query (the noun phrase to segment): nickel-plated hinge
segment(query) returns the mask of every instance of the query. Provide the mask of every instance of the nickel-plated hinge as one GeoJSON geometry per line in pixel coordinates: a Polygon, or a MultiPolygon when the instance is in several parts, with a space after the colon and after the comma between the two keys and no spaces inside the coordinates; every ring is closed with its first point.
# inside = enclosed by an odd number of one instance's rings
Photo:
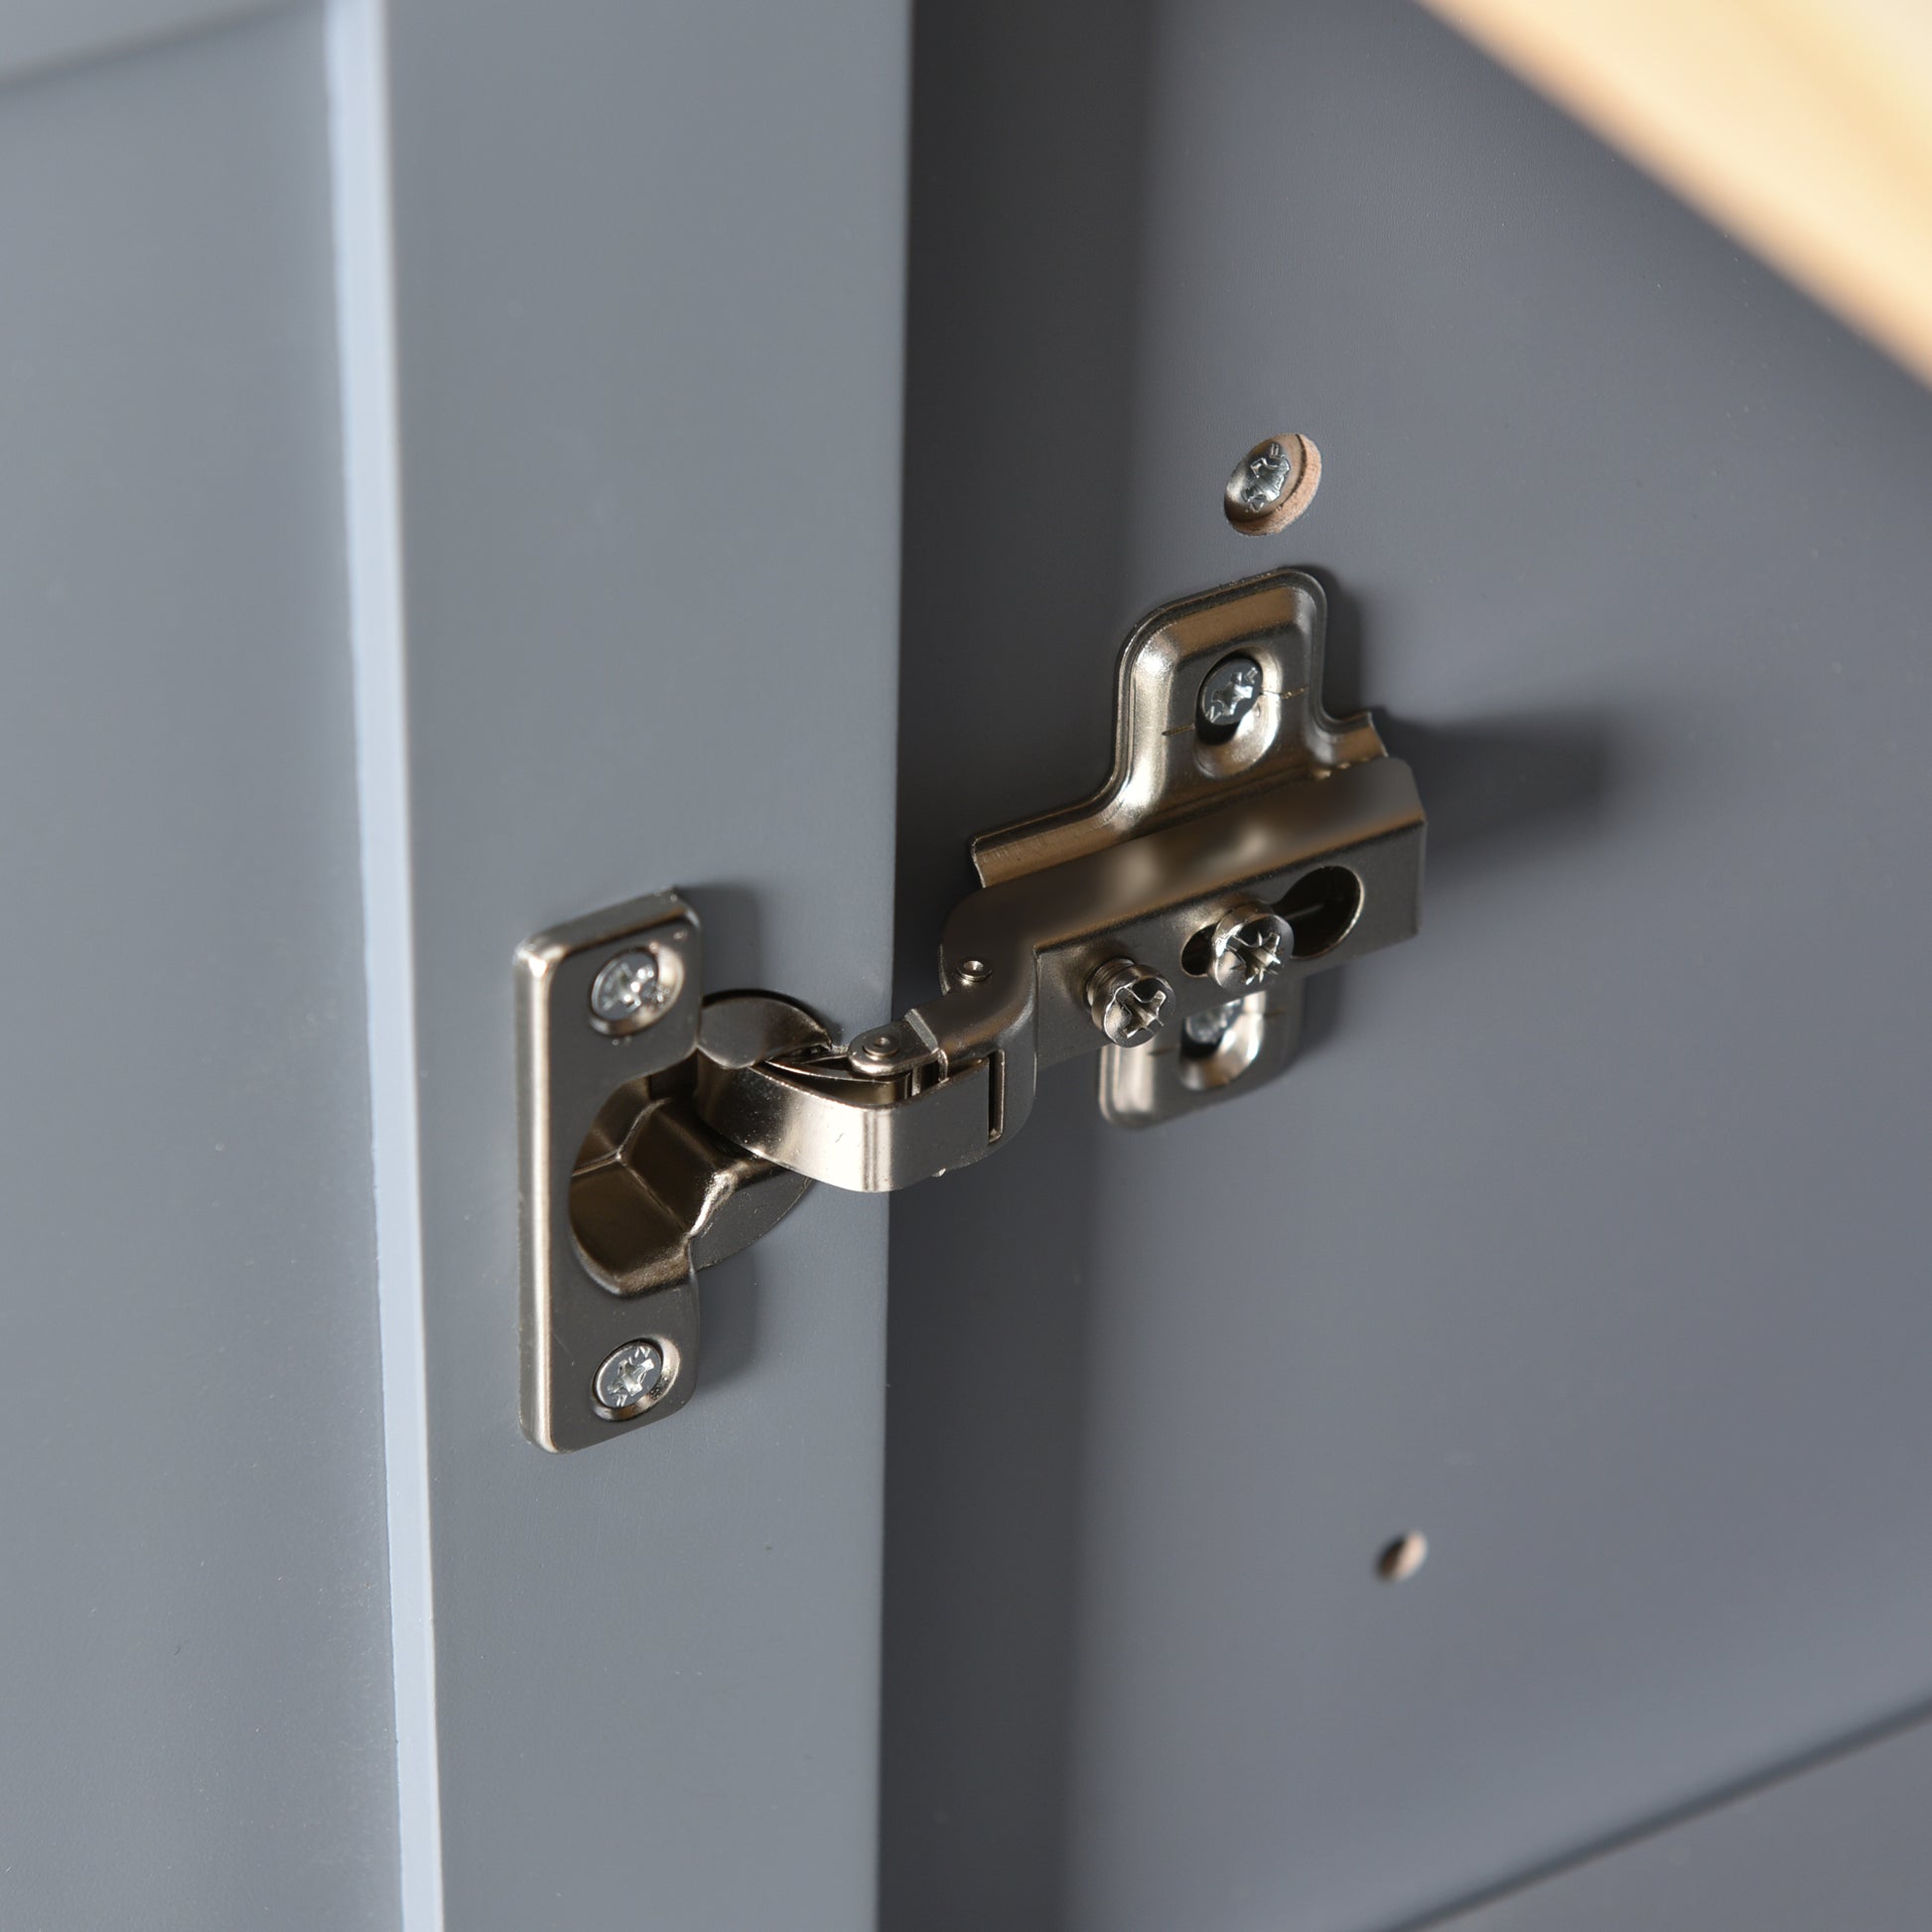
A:
{"type": "Polygon", "coordinates": [[[893,1191],[987,1157],[1023,1127],[1042,1068],[1097,1050],[1101,1113],[1118,1125],[1149,1126],[1247,1092],[1280,1073],[1295,1054],[1307,976],[1414,934],[1419,924],[1425,818],[1408,765],[1388,756],[1368,716],[1332,720],[1319,705],[1324,599],[1313,578],[1287,569],[1165,607],[1137,626],[1120,659],[1113,771],[1091,799],[973,840],[979,887],[958,904],[940,936],[939,996],[844,1040],[803,1005],[767,994],[704,993],[701,921],[678,893],[636,900],[531,938],[517,953],[523,1214],[524,1425],[533,1442],[556,1451],[580,1448],[671,1413],[691,1396],[698,1365],[698,1269],[742,1250],[788,1212],[814,1180],[858,1191],[893,1191]]]}

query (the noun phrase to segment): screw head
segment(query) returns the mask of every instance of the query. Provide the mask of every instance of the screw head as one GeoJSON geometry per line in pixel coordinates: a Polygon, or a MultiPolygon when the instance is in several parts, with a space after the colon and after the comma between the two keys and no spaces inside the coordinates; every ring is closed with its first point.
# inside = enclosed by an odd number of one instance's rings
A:
{"type": "Polygon", "coordinates": [[[1230,479],[1229,493],[1251,514],[1260,514],[1276,504],[1290,485],[1296,466],[1293,456],[1279,439],[1271,439],[1245,457],[1230,479]]]}
{"type": "Polygon", "coordinates": [[[1292,946],[1293,930],[1285,919],[1268,908],[1250,903],[1234,908],[1217,923],[1212,932],[1210,972],[1216,983],[1229,991],[1248,993],[1263,987],[1277,977],[1292,946]]]}
{"type": "Polygon", "coordinates": [[[960,983],[969,985],[983,983],[989,976],[989,970],[985,962],[975,957],[969,957],[959,961],[955,970],[955,976],[960,983]]]}
{"type": "Polygon", "coordinates": [[[664,1351],[656,1341],[638,1338],[614,1351],[600,1367],[594,1380],[594,1393],[599,1404],[617,1419],[627,1419],[653,1404],[668,1385],[664,1351]]]}
{"type": "Polygon", "coordinates": [[[674,1001],[682,982],[682,969],[674,952],[652,945],[627,948],[609,959],[594,977],[588,997],[592,1022],[600,1031],[616,1035],[634,1033],[653,1024],[674,1001]]]}
{"type": "Polygon", "coordinates": [[[1242,1002],[1235,1000],[1190,1016],[1183,1023],[1182,1030],[1185,1040],[1193,1046],[1206,1051],[1218,1046],[1242,1012],[1242,1002]]]}
{"type": "Polygon", "coordinates": [[[1153,1038],[1163,1024],[1163,1012],[1172,997],[1172,986],[1161,975],[1131,960],[1118,959],[1100,967],[1089,980],[1086,996],[1094,1023],[1112,1043],[1135,1047],[1153,1038]]]}
{"type": "Polygon", "coordinates": [[[1257,660],[1238,653],[1223,660],[1211,670],[1201,686],[1197,707],[1197,726],[1223,737],[1232,733],[1257,704],[1263,688],[1263,672],[1257,660]]]}
{"type": "Polygon", "coordinates": [[[1321,467],[1319,451],[1307,435],[1285,432],[1256,444],[1236,465],[1225,486],[1222,505],[1228,521],[1240,534],[1267,535],[1283,529],[1309,507],[1319,484],[1321,467]]]}

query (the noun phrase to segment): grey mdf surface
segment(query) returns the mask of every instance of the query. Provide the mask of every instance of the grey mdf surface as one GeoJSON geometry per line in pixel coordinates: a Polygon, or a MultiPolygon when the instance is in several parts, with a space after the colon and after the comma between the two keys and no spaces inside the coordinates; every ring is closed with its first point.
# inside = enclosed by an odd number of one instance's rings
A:
{"type": "Polygon", "coordinates": [[[1932,1801],[1932,1729],[1923,1721],[1902,1731],[1868,1742],[1679,1824],[1436,1924],[1437,1932],[1706,1932],[1734,1925],[1755,1932],[1815,1932],[1831,1926],[1904,1932],[1925,1924],[1932,1901],[1932,1845],[1924,1826],[1932,1801]]]}
{"type": "Polygon", "coordinates": [[[1714,1795],[1921,1702],[1932,1691],[1927,1144],[1932,1132],[1932,1041],[1923,1023],[1931,575],[1932,398],[1420,12],[1404,6],[1212,2],[925,15],[916,51],[908,444],[949,453],[945,498],[909,491],[902,726],[900,974],[918,984],[963,836],[1098,775],[1112,658],[1131,620],[1158,601],[1275,563],[1310,562],[1330,585],[1333,703],[1373,703],[1432,812],[1424,934],[1338,979],[1295,1072],[1259,1097],[1137,1139],[1105,1132],[1079,1079],[1048,1080],[1023,1145],[895,1204],[887,1620],[886,1919],[890,1925],[1367,1932],[1407,1921],[1714,1795]],[[1229,532],[1219,487],[1257,436],[1310,432],[1326,459],[1314,508],[1274,543],[1229,532]],[[1399,1588],[1375,1580],[1376,1552],[1412,1527],[1431,1537],[1429,1564],[1399,1588]],[[996,714],[947,704],[968,654],[986,686],[1028,694],[996,714]]]}
{"type": "Polygon", "coordinates": [[[874,1893],[887,1220],[879,1204],[822,1190],[757,1251],[706,1280],[705,1373],[689,1409],[607,1449],[545,1457],[518,1433],[511,954],[532,931],[648,890],[684,887],[705,918],[712,984],[782,983],[850,1027],[885,1011],[891,923],[905,111],[905,10],[895,0],[644,9],[590,0],[481,11],[459,0],[395,0],[391,42],[406,626],[439,1731],[448,1921],[464,1927],[601,1923],[613,1909],[613,1860],[638,1856],[655,1924],[848,1931],[871,1921],[874,1893]]]}
{"type": "Polygon", "coordinates": [[[0,596],[6,640],[0,723],[0,872],[9,923],[0,1202],[6,1242],[0,1336],[0,1922],[15,1928],[383,1928],[397,1924],[395,1791],[350,674],[345,612],[321,20],[309,12],[126,53],[0,87],[0,596]]]}
{"type": "MultiPolygon", "coordinates": [[[[0,22],[0,79],[17,79],[23,75],[45,76],[65,65],[140,55],[173,40],[243,21],[255,15],[296,7],[302,0],[12,0],[0,22]]],[[[313,3],[307,10],[314,16],[322,7],[313,3]]]]}

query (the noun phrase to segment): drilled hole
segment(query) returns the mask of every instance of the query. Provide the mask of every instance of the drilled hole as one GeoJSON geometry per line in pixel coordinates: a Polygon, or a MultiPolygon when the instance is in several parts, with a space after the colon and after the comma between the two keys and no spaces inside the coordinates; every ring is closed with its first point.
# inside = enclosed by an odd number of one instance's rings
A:
{"type": "Polygon", "coordinates": [[[1427,1559],[1429,1548],[1427,1538],[1421,1532],[1411,1531],[1391,1541],[1381,1552],[1376,1561],[1376,1574],[1383,1582],[1398,1583],[1406,1581],[1416,1575],[1427,1559]]]}
{"type": "Polygon", "coordinates": [[[1277,912],[1290,923],[1293,933],[1292,956],[1297,959],[1310,959],[1329,951],[1347,935],[1361,912],[1364,889],[1358,877],[1346,867],[1332,866],[1317,869],[1302,878],[1276,905],[1277,912]]]}

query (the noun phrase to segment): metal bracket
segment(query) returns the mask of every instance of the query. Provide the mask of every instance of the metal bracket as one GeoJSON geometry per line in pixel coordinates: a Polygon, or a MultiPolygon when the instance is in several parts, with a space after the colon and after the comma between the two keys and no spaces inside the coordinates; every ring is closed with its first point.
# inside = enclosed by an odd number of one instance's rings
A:
{"type": "Polygon", "coordinates": [[[1040,1069],[1098,1048],[1100,1111],[1117,1125],[1148,1126],[1255,1089],[1293,1059],[1307,975],[1412,935],[1419,924],[1425,819],[1408,766],[1388,756],[1369,718],[1330,719],[1319,706],[1324,600],[1313,578],[1286,569],[1164,608],[1134,630],[1120,660],[1113,771],[1090,800],[973,840],[979,888],[958,904],[940,937],[940,996],[843,1043],[802,1005],[764,993],[704,996],[700,920],[677,894],[657,895],[538,935],[517,954],[523,1182],[524,1425],[546,1449],[574,1449],[670,1413],[690,1397],[697,1370],[697,1269],[744,1249],[792,1208],[813,1180],[864,1192],[894,1190],[985,1157],[1025,1124],[1040,1069]]]}

